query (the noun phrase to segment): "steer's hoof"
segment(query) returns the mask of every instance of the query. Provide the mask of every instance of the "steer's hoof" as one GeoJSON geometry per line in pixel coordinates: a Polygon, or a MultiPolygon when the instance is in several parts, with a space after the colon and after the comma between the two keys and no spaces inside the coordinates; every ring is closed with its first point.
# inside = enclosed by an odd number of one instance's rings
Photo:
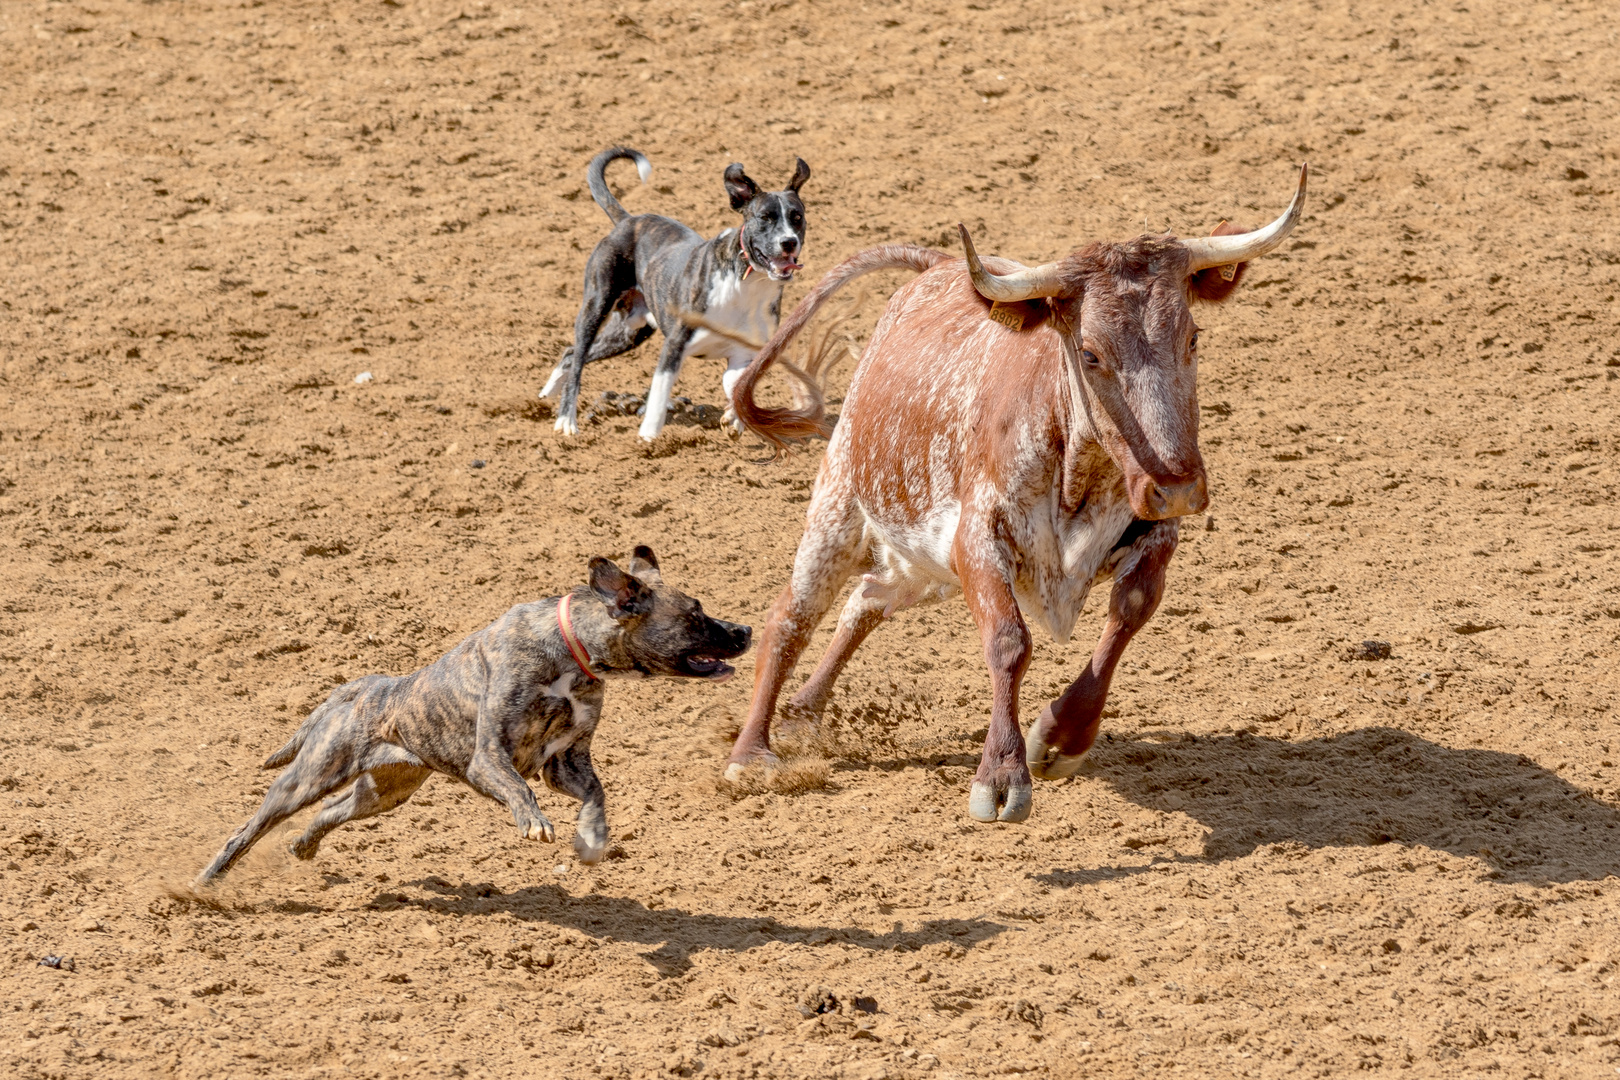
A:
{"type": "Polygon", "coordinates": [[[762,766],[767,775],[780,765],[780,759],[773,753],[767,751],[751,755],[744,761],[730,761],[723,776],[726,782],[734,785],[743,783],[747,772],[753,766],[762,766]]]}
{"type": "Polygon", "coordinates": [[[1033,797],[1032,785],[1013,783],[1004,789],[975,780],[970,788],[969,815],[976,820],[985,822],[996,821],[1015,823],[1025,821],[1031,812],[1033,797]]]}
{"type": "Polygon", "coordinates": [[[1062,780],[1075,775],[1094,741],[1100,717],[1080,726],[1078,731],[1060,729],[1053,703],[1047,705],[1038,719],[1030,728],[1026,737],[1026,761],[1032,776],[1048,780],[1062,780]],[[1068,749],[1078,753],[1065,753],[1059,747],[1060,743],[1068,749]]]}
{"type": "Polygon", "coordinates": [[[1072,755],[1062,754],[1057,747],[1038,743],[1033,733],[1026,745],[1027,762],[1032,776],[1047,780],[1060,780],[1069,778],[1076,774],[1086,757],[1086,753],[1072,755]]]}

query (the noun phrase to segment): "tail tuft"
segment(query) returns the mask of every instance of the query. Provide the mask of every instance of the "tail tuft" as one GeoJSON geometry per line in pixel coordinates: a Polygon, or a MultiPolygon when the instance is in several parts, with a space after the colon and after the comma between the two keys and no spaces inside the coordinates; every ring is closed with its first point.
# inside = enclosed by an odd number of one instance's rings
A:
{"type": "Polygon", "coordinates": [[[733,407],[739,420],[769,445],[778,458],[793,440],[831,434],[825,420],[825,402],[820,379],[820,369],[836,353],[824,347],[814,349],[805,370],[781,358],[785,349],[833,295],[853,279],[884,269],[909,269],[921,273],[953,257],[937,250],[906,244],[890,244],[860,252],[834,267],[800,302],[746,368],[733,389],[733,407]],[[763,372],[779,363],[796,384],[794,407],[770,408],[757,404],[753,394],[763,372]]]}

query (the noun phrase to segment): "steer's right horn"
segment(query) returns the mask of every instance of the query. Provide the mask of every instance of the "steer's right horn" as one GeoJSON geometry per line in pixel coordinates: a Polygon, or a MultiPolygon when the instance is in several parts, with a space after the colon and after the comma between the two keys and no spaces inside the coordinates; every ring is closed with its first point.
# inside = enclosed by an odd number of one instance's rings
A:
{"type": "Polygon", "coordinates": [[[1308,166],[1301,164],[1297,188],[1290,205],[1278,219],[1262,229],[1242,234],[1186,239],[1181,241],[1189,255],[1189,273],[1213,267],[1228,266],[1257,258],[1276,249],[1293,229],[1302,214],[1307,187],[1308,166]]]}
{"type": "Polygon", "coordinates": [[[983,268],[965,225],[959,223],[959,232],[964,246],[969,272],[974,286],[981,296],[994,302],[1008,303],[1035,298],[1059,295],[1064,285],[1056,262],[1001,275],[991,273],[983,268]]]}

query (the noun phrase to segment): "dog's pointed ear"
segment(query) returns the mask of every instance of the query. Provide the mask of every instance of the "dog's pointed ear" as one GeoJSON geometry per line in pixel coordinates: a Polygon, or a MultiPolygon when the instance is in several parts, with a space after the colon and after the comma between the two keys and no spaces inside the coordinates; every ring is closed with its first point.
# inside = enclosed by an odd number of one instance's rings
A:
{"type": "Polygon", "coordinates": [[[740,212],[760,193],[756,183],[746,175],[743,164],[733,163],[726,168],[723,178],[732,209],[740,212]]]}
{"type": "Polygon", "coordinates": [[[796,168],[787,186],[790,191],[799,192],[803,184],[810,178],[811,172],[809,166],[802,158],[797,158],[796,163],[796,168]]]}
{"type": "Polygon", "coordinates": [[[624,620],[646,614],[652,608],[653,592],[636,577],[626,573],[610,560],[598,557],[590,561],[590,586],[595,595],[607,606],[609,614],[617,620],[624,620]]]}
{"type": "Polygon", "coordinates": [[[662,584],[661,574],[658,561],[651,548],[645,545],[639,545],[634,549],[628,568],[630,574],[647,584],[655,585],[662,584]]]}

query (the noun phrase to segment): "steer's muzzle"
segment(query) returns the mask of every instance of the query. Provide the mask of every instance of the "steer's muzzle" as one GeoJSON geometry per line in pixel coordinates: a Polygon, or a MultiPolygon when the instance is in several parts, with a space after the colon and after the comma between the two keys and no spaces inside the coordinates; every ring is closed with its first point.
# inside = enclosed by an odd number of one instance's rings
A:
{"type": "Polygon", "coordinates": [[[1145,520],[1163,520],[1201,513],[1209,504],[1205,475],[1201,471],[1191,479],[1160,481],[1143,475],[1137,483],[1129,485],[1133,512],[1139,518],[1145,520]]]}

